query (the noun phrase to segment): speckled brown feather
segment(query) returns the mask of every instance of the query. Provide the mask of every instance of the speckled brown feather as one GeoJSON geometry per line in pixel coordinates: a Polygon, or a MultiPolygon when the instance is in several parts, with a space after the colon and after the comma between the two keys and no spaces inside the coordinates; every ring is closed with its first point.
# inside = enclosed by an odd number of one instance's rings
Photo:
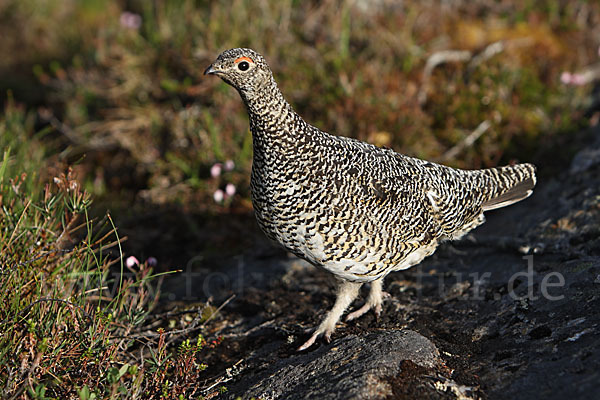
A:
{"type": "Polygon", "coordinates": [[[267,236],[298,256],[350,282],[367,282],[381,279],[390,272],[413,266],[432,253],[442,240],[458,238],[484,222],[483,211],[512,204],[529,196],[535,184],[535,166],[527,164],[472,171],[455,169],[403,155],[349,138],[330,135],[307,123],[296,113],[283,97],[264,58],[251,49],[232,49],[222,53],[206,72],[216,74],[238,90],[248,111],[254,149],[251,182],[252,199],[258,223],[267,236]],[[235,61],[241,57],[247,57],[252,61],[247,71],[241,71],[235,61]]]}

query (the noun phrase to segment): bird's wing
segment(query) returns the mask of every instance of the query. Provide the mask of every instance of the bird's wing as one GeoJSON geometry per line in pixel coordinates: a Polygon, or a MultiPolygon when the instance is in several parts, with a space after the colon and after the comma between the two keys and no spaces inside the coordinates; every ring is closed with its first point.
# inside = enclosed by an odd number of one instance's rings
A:
{"type": "Polygon", "coordinates": [[[464,171],[454,169],[437,164],[405,156],[386,149],[382,149],[372,146],[364,146],[368,148],[363,154],[363,159],[355,165],[356,169],[363,165],[364,176],[354,181],[357,187],[354,191],[365,211],[364,216],[371,220],[378,221],[383,229],[395,229],[394,235],[400,235],[404,241],[420,240],[448,236],[477,221],[481,214],[485,197],[483,192],[477,189],[477,183],[464,171]]]}

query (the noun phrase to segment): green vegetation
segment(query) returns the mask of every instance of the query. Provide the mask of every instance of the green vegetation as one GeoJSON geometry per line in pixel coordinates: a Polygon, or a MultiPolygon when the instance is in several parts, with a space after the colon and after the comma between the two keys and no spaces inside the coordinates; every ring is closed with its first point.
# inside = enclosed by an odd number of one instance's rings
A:
{"type": "Polygon", "coordinates": [[[213,163],[232,159],[237,167],[228,179],[238,187],[238,205],[249,206],[247,185],[251,151],[246,115],[238,96],[220,80],[203,78],[202,71],[226,47],[251,46],[266,55],[287,98],[305,118],[325,130],[366,140],[427,159],[439,159],[460,167],[486,167],[516,159],[530,159],[538,143],[582,126],[582,106],[587,89],[560,83],[562,71],[578,69],[597,61],[600,7],[597,3],[540,1],[448,5],[407,3],[402,6],[385,6],[383,2],[341,2],[235,1],[229,6],[188,0],[131,2],[131,13],[125,14],[116,2],[105,0],[72,2],[34,0],[7,2],[3,29],[11,35],[0,35],[0,49],[20,56],[3,57],[1,88],[13,88],[17,101],[40,105],[37,123],[54,126],[64,160],[75,161],[85,154],[89,157],[79,165],[87,188],[99,196],[126,191],[155,203],[197,204],[203,211],[224,212],[211,198],[220,183],[211,179],[208,170],[213,163]],[[462,50],[472,52],[467,60],[441,62],[425,80],[423,69],[429,57],[443,50],[462,50]],[[445,154],[462,141],[486,119],[492,125],[478,140],[450,158],[445,154]],[[495,52],[485,52],[494,42],[502,46],[495,52]],[[15,52],[17,37],[24,52],[15,52]]]}
{"type": "MultiPolygon", "coordinates": [[[[0,144],[4,151],[0,165],[0,337],[0,392],[3,398],[77,398],[84,399],[117,398],[177,398],[180,394],[186,398],[200,392],[196,382],[207,366],[200,361],[206,342],[202,336],[195,336],[194,343],[189,340],[194,334],[193,328],[184,335],[173,329],[167,332],[162,327],[150,335],[144,332],[150,322],[156,323],[157,316],[149,317],[158,297],[157,286],[151,284],[155,277],[148,262],[124,267],[121,246],[121,240],[109,214],[102,221],[91,221],[88,215],[91,199],[69,167],[46,185],[36,172],[43,168],[45,157],[40,134],[32,135],[30,119],[23,110],[9,103],[0,122],[0,144]]],[[[205,321],[214,313],[212,307],[204,307],[197,322],[205,321]]]]}
{"type": "Polygon", "coordinates": [[[569,142],[563,138],[589,122],[582,117],[590,87],[562,84],[561,74],[598,62],[600,4],[583,1],[506,1],[438,3],[365,1],[316,2],[236,0],[226,6],[223,2],[186,0],[130,1],[128,11],[117,1],[10,0],[0,3],[0,101],[4,107],[0,120],[0,392],[2,397],[25,398],[137,398],[196,398],[204,393],[197,383],[207,366],[201,361],[207,351],[197,329],[178,333],[156,320],[157,281],[148,262],[129,268],[123,264],[122,237],[106,210],[108,204],[122,209],[168,205],[211,215],[247,213],[250,209],[248,184],[252,147],[245,111],[238,95],[218,79],[202,77],[202,71],[225,48],[247,46],[265,54],[286,97],[307,120],[329,132],[351,136],[413,155],[462,167],[491,166],[516,159],[534,161],[539,143],[569,142]],[[425,75],[427,62],[444,50],[468,51],[460,61],[445,59],[425,75]],[[465,141],[485,120],[487,129],[466,146],[465,141]],[[211,166],[228,162],[229,167],[211,174],[211,166]],[[215,191],[235,194],[215,201],[215,191]]]}

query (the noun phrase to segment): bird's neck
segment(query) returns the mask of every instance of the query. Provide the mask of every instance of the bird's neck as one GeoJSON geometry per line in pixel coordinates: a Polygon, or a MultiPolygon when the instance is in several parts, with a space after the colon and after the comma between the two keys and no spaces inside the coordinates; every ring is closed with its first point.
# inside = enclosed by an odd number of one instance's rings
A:
{"type": "Polygon", "coordinates": [[[302,129],[306,124],[285,99],[274,80],[270,79],[267,83],[252,91],[246,92],[240,92],[248,111],[253,139],[255,152],[283,151],[289,147],[294,147],[298,142],[307,139],[300,136],[308,130],[302,129]]]}

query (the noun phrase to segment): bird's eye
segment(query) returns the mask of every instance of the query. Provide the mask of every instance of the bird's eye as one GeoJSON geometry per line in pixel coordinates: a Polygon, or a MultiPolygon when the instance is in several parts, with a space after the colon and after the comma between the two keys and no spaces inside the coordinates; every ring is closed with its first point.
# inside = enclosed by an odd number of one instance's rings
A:
{"type": "Polygon", "coordinates": [[[240,71],[246,71],[248,70],[250,65],[249,64],[247,61],[243,61],[239,63],[238,64],[237,66],[240,71]]]}

